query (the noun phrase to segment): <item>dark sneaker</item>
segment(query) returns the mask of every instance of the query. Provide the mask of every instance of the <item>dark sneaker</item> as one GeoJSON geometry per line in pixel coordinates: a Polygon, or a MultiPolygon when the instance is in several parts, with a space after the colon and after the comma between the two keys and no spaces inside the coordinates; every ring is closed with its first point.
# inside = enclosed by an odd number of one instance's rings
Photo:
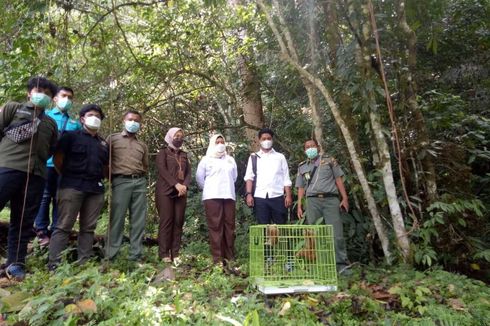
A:
{"type": "Polygon", "coordinates": [[[19,264],[12,264],[7,267],[5,271],[8,278],[12,280],[19,281],[21,281],[25,279],[26,274],[25,270],[23,266],[19,264]]]}
{"type": "Polygon", "coordinates": [[[56,263],[49,263],[47,266],[48,271],[51,272],[55,272],[58,266],[58,264],[56,263]]]}

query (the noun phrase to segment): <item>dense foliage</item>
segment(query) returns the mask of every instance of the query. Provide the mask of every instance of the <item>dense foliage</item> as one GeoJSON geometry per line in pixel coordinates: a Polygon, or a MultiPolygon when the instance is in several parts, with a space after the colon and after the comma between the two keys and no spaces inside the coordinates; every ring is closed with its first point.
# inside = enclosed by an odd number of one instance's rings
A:
{"type": "MultiPolygon", "coordinates": [[[[58,0],[54,1],[2,1],[0,7],[4,15],[0,22],[0,102],[25,99],[25,83],[31,75],[44,75],[75,90],[76,106],[97,101],[109,117],[103,123],[104,136],[121,129],[121,114],[130,108],[144,112],[144,126],[140,136],[149,145],[153,162],[168,127],[181,126],[187,131],[186,147],[195,166],[205,151],[210,134],[220,130],[232,146],[239,168],[238,188],[242,187],[245,162],[251,149],[245,131],[258,128],[246,122],[247,71],[259,87],[264,123],[276,130],[275,148],[287,155],[293,179],[299,162],[303,160],[302,142],[314,134],[315,119],[320,119],[325,151],[337,158],[345,172],[352,210],[343,216],[350,259],[362,266],[383,263],[382,236],[375,227],[368,200],[343,134],[326,98],[315,88],[320,113],[316,115],[302,68],[323,83],[339,109],[361,163],[397,262],[404,260],[423,272],[401,267],[382,272],[374,267],[358,267],[353,278],[342,280],[342,292],[335,294],[276,298],[273,308],[265,308],[263,299],[249,288],[246,279],[225,276],[210,266],[206,244],[207,233],[197,185],[191,186],[186,221],[185,243],[188,256],[178,270],[178,281],[164,286],[151,286],[149,282],[161,267],[151,247],[147,264],[140,267],[129,266],[122,260],[113,265],[78,267],[65,265],[54,276],[44,272],[44,254],[36,249],[30,263],[34,272],[19,289],[33,297],[18,315],[10,317],[36,324],[57,320],[70,323],[135,321],[212,323],[227,322],[217,315],[250,324],[279,322],[284,319],[340,324],[347,319],[359,324],[383,322],[387,324],[432,321],[438,324],[488,324],[489,293],[481,284],[440,270],[462,273],[488,282],[490,278],[490,147],[490,31],[489,27],[490,5],[489,0],[374,1],[371,18],[368,0],[284,1],[248,1],[196,0],[174,1],[85,1],[58,0]],[[388,186],[377,131],[385,136],[396,196],[409,240],[410,255],[405,257],[398,244],[388,186]],[[294,46],[299,68],[288,62],[266,16],[268,12],[294,46]],[[98,311],[91,315],[70,314],[65,307],[84,299],[94,300],[98,311]],[[376,21],[382,62],[378,58],[372,19],[376,21]],[[388,115],[387,93],[393,105],[392,115],[388,115]],[[288,301],[291,305],[281,316],[277,315],[288,301]],[[381,64],[385,71],[386,85],[382,82],[381,64]],[[373,129],[373,116],[382,127],[373,129]],[[397,135],[401,149],[395,149],[397,135]]],[[[247,227],[252,221],[249,210],[240,202],[237,217],[241,224],[237,249],[243,269],[247,269],[247,227]]],[[[155,169],[152,163],[149,179],[150,213],[148,217],[147,238],[155,237],[157,220],[153,202],[155,169]]],[[[106,227],[107,207],[97,229],[103,235],[106,227]]]]}
{"type": "MultiPolygon", "coordinates": [[[[120,324],[143,325],[155,324],[234,325],[298,324],[359,325],[373,324],[400,325],[483,325],[490,323],[490,291],[484,283],[438,269],[418,273],[408,266],[386,269],[363,265],[354,266],[354,274],[348,278],[342,277],[339,281],[340,291],[331,293],[265,297],[250,286],[247,278],[223,274],[222,269],[212,266],[207,244],[198,240],[185,247],[182,263],[174,269],[176,276],[176,281],[155,282],[155,277],[165,266],[156,259],[156,248],[148,250],[148,261],[144,264],[128,263],[124,256],[111,264],[96,262],[81,267],[64,263],[56,273],[47,273],[44,264],[47,254],[39,252],[31,257],[29,267],[33,272],[23,284],[3,289],[1,303],[4,316],[12,321],[21,320],[33,325],[59,324],[70,325],[116,325],[120,324]]],[[[241,254],[239,260],[246,269],[246,256],[241,254]]]]}

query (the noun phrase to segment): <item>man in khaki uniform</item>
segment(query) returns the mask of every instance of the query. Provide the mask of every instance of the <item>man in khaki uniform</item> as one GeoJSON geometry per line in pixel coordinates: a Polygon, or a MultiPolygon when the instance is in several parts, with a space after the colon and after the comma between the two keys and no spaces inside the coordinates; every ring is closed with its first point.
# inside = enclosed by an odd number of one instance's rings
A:
{"type": "Polygon", "coordinates": [[[296,186],[298,189],[298,200],[297,213],[299,218],[304,218],[304,213],[302,201],[306,194],[306,220],[307,224],[316,224],[318,220],[323,218],[324,222],[333,226],[335,245],[335,251],[337,270],[341,273],[348,273],[346,269],[348,262],[346,248],[343,233],[343,228],[342,221],[340,217],[340,210],[342,209],[347,212],[349,208],[348,199],[342,177],[344,174],[337,162],[334,159],[323,154],[319,154],[319,147],[316,140],[307,140],[304,145],[305,153],[309,159],[299,164],[296,186]],[[341,198],[339,201],[339,194],[341,198]]]}
{"type": "Polygon", "coordinates": [[[125,218],[127,212],[129,207],[130,235],[130,239],[129,260],[140,260],[142,257],[142,243],[145,225],[147,210],[147,183],[146,176],[148,169],[148,149],[145,143],[137,139],[136,135],[140,128],[142,118],[140,113],[136,111],[127,111],[124,116],[124,129],[122,132],[110,135],[107,140],[111,148],[112,197],[111,208],[110,226],[108,232],[106,242],[106,257],[111,260],[116,256],[122,244],[125,218]]]}

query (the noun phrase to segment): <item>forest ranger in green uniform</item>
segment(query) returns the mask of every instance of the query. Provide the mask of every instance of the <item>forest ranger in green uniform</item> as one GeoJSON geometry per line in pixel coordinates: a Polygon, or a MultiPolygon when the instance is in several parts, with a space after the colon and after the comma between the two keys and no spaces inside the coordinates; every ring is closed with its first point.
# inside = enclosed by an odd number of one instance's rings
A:
{"type": "Polygon", "coordinates": [[[343,227],[340,215],[340,210],[348,211],[349,207],[347,194],[343,182],[343,172],[335,159],[324,154],[319,153],[319,146],[316,140],[307,140],[304,145],[305,153],[309,159],[300,163],[295,185],[298,189],[298,197],[297,214],[300,219],[304,218],[303,202],[303,198],[306,197],[306,224],[318,224],[318,220],[323,218],[324,222],[333,226],[335,245],[335,250],[337,269],[340,273],[346,273],[348,264],[346,248],[343,233],[343,227]]]}

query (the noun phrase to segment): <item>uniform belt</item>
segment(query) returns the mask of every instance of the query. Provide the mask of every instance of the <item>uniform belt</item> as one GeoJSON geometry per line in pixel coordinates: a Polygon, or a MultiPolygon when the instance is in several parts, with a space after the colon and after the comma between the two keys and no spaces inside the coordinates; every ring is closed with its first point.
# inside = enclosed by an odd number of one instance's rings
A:
{"type": "Polygon", "coordinates": [[[133,174],[129,175],[121,174],[114,174],[112,175],[112,179],[113,179],[117,177],[133,179],[136,179],[146,177],[146,175],[144,174],[133,174]]]}
{"type": "Polygon", "coordinates": [[[307,197],[312,197],[323,198],[334,197],[338,197],[338,194],[334,193],[316,193],[318,194],[307,195],[307,197]]]}

